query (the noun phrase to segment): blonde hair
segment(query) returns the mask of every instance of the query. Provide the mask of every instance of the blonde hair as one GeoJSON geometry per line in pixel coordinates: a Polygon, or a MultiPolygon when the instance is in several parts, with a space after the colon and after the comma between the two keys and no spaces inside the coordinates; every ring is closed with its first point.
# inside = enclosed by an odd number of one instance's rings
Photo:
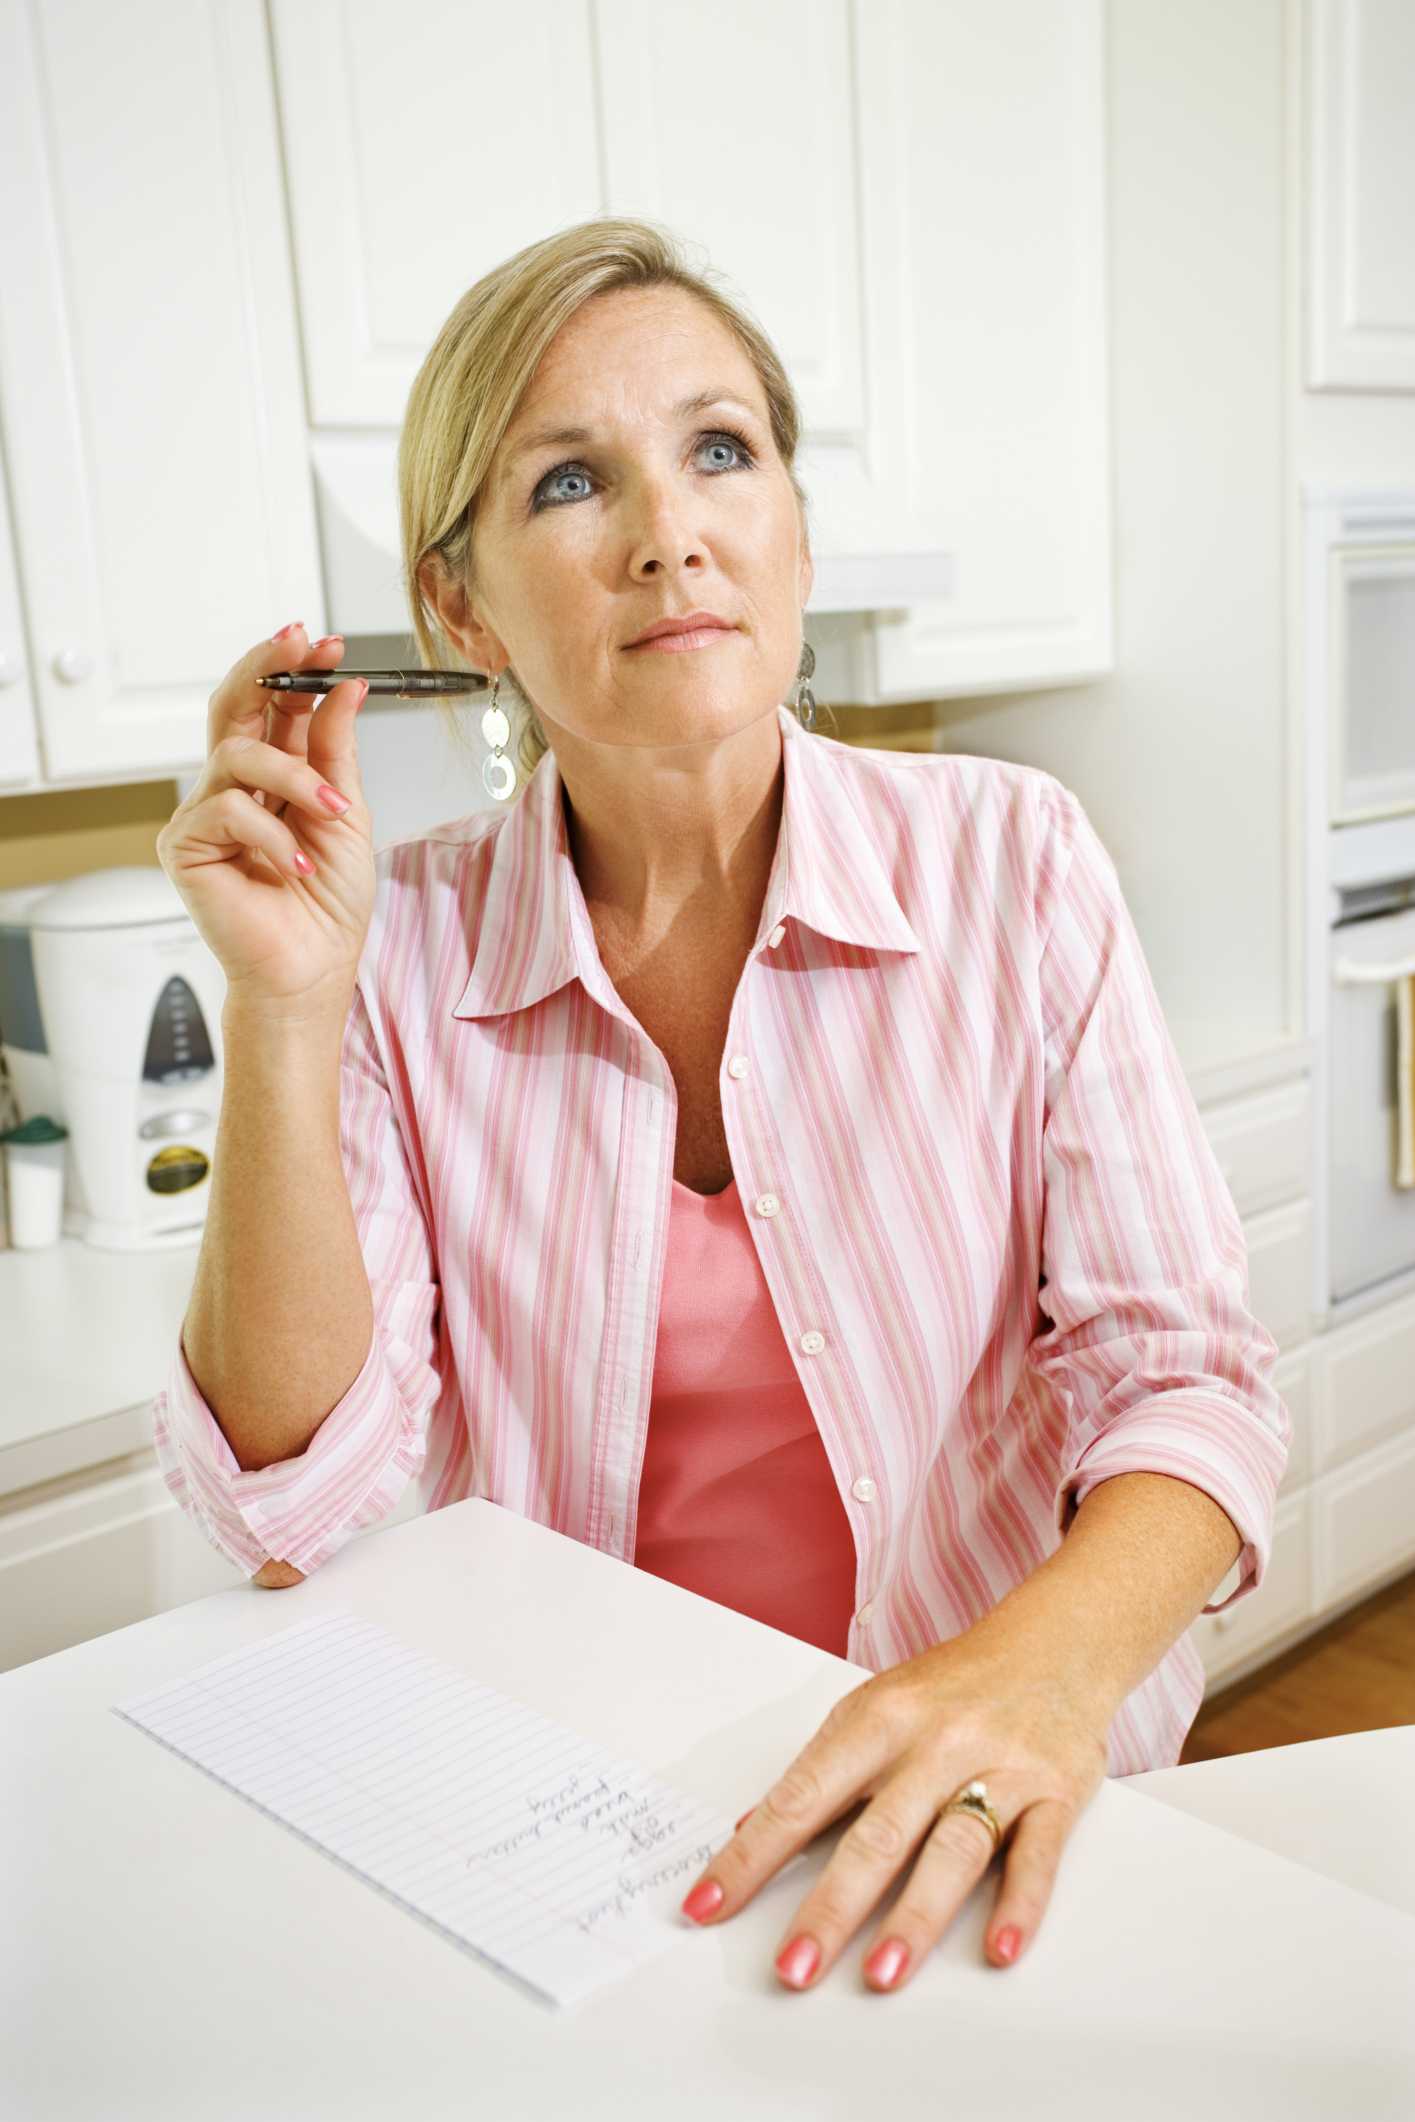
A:
{"type": "MultiPolygon", "coordinates": [[[[572,226],[516,252],[461,295],[422,363],[409,394],[399,445],[398,474],[404,586],[423,667],[472,668],[462,650],[445,635],[419,584],[419,570],[428,558],[474,596],[473,540],[479,504],[496,454],[541,358],[561,328],[587,301],[614,290],[672,286],[695,296],[732,333],[752,363],[766,399],[773,440],[801,508],[803,536],[809,541],[809,500],[794,468],[802,422],[794,390],[770,339],[747,311],[713,284],[711,269],[695,270],[668,229],[640,219],[598,218],[572,226]]],[[[519,730],[518,761],[528,778],[549,746],[543,729],[509,665],[502,677],[516,684],[512,699],[500,698],[519,730]]],[[[463,717],[452,700],[440,702],[455,742],[460,740],[463,717]]],[[[478,720],[486,697],[473,696],[478,720]]]]}

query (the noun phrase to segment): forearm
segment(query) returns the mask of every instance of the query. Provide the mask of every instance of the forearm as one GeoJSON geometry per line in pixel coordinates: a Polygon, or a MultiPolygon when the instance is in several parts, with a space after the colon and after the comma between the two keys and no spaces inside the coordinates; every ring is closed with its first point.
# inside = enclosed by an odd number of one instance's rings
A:
{"type": "Polygon", "coordinates": [[[1146,1678],[1201,1611],[1239,1555],[1243,1544],[1229,1515],[1204,1492],[1186,1481],[1162,1474],[1135,1471],[1102,1480],[1081,1504],[1059,1549],[996,1606],[979,1626],[1002,1634],[1019,1630],[1030,1646],[1051,1641],[1050,1657],[1078,1673],[1116,1707],[1146,1678]]]}
{"type": "Polygon", "coordinates": [[[340,1156],[339,1109],[342,1022],[335,1018],[290,1025],[248,1020],[227,1009],[223,1014],[225,1077],[207,1216],[182,1342],[190,1370],[244,1471],[303,1453],[324,1418],[348,1390],[366,1359],[373,1332],[372,1299],[340,1156]]]}

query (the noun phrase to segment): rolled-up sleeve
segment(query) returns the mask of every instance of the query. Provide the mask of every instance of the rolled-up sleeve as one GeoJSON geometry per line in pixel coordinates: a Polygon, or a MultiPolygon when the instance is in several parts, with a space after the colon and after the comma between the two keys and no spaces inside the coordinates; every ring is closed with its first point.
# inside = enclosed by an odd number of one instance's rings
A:
{"type": "Polygon", "coordinates": [[[1048,776],[1043,784],[1038,893],[1041,1004],[1045,1039],[1044,1210],[1040,1309],[1050,1324],[1029,1349],[1029,1362],[1063,1394],[1068,1413],[1063,1471],[1056,1493],[1056,1528],[1064,1536],[1079,1505],[1098,1482],[1126,1472],[1149,1471],[1180,1478],[1203,1490],[1226,1512],[1242,1542],[1236,1588],[1202,1612],[1219,1613],[1262,1585],[1270,1557],[1275,1503],[1292,1435],[1290,1414],[1270,1381],[1278,1346],[1249,1309],[1246,1248],[1241,1225],[1169,1033],[1114,865],[1075,795],[1048,776]]]}
{"type": "Polygon", "coordinates": [[[357,990],[344,1032],[340,1064],[340,1142],[344,1171],[373,1299],[374,1337],[362,1368],[300,1455],[244,1472],[190,1371],[179,1335],[166,1386],[153,1401],[154,1444],[162,1475],[173,1496],[218,1551],[246,1573],[255,1574],[271,1556],[289,1562],[308,1576],[357,1533],[388,1516],[425,1457],[428,1421],[446,1385],[439,1363],[440,1284],[433,1245],[362,993],[357,990]]]}

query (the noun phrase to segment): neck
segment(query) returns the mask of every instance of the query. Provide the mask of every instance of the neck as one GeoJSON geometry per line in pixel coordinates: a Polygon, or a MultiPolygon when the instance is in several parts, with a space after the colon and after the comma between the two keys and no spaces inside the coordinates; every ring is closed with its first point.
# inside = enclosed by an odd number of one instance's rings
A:
{"type": "Polygon", "coordinates": [[[784,792],[782,737],[774,715],[716,743],[653,748],[555,743],[569,849],[587,904],[625,935],[655,936],[674,924],[704,929],[748,920],[755,931],[778,840],[784,792]]]}

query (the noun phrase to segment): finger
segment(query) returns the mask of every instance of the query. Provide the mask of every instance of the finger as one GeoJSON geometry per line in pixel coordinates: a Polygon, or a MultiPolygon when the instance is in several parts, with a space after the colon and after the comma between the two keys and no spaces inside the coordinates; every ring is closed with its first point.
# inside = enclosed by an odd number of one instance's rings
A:
{"type": "MultiPolygon", "coordinates": [[[[280,748],[304,756],[307,750],[307,737],[314,711],[327,694],[269,691],[270,726],[268,740],[280,748]]],[[[332,670],[337,668],[345,652],[345,643],[341,636],[325,636],[311,643],[298,658],[290,656],[283,667],[293,672],[305,668],[332,670]]]]}
{"type": "MultiPolygon", "coordinates": [[[[736,1911],[727,1907],[724,1888],[716,1877],[716,1858],[713,1867],[701,1877],[685,1898],[680,1910],[701,1924],[722,1918],[736,1911]]],[[[821,1823],[816,1835],[827,1831],[868,1801],[868,1793],[863,1793],[849,1799],[821,1823]]],[[[734,1841],[741,1833],[745,1823],[754,1818],[760,1808],[754,1808],[739,1819],[734,1830],[734,1841]]],[[[779,1859],[772,1867],[773,1872],[781,1871],[795,1859],[789,1853],[785,1859],[779,1859]]],[[[725,1855],[734,1845],[730,1841],[719,1855],[725,1855]]],[[[753,1893],[763,1881],[759,1879],[752,1888],[753,1893]]]]}
{"type": "MultiPolygon", "coordinates": [[[[312,760],[292,758],[254,736],[244,737],[232,734],[222,739],[208,760],[200,783],[189,802],[187,815],[193,818],[218,803],[229,822],[236,822],[243,808],[292,826],[297,820],[302,830],[334,825],[342,835],[348,827],[340,821],[353,816],[352,803],[336,787],[332,803],[320,791],[328,786],[319,765],[312,760]],[[226,799],[234,795],[241,800],[234,805],[226,799]],[[267,800],[263,805],[256,799],[263,794],[267,800]]],[[[350,690],[362,686],[363,680],[350,681],[350,690]]]]}
{"type": "Polygon", "coordinates": [[[725,1920],[746,1904],[761,1885],[821,1833],[859,1803],[898,1751],[897,1725],[884,1711],[881,1697],[865,1697],[868,1682],[837,1703],[816,1734],[739,1828],[684,1898],[682,1909],[695,1920],[725,1920]]]}
{"type": "MultiPolygon", "coordinates": [[[[269,695],[267,741],[273,746],[293,756],[307,759],[309,735],[319,695],[271,691],[269,695]]],[[[343,636],[331,635],[316,640],[297,658],[290,658],[284,667],[293,671],[302,668],[336,669],[345,652],[343,636]]],[[[281,816],[284,800],[268,795],[265,806],[281,816]]]]}
{"type": "Polygon", "coordinates": [[[1052,1895],[1065,1848],[1078,1817],[1074,1810],[1060,1801],[1048,1799],[1035,1802],[1020,1815],[1006,1849],[1004,1871],[985,1945],[996,1964],[1007,1965],[1015,1961],[1035,1936],[1052,1895]],[[1009,1944],[1006,1934],[1015,1933],[1009,1944]]]}
{"type": "Polygon", "coordinates": [[[354,676],[335,685],[324,698],[314,716],[306,724],[307,757],[312,768],[316,768],[325,782],[353,802],[362,800],[362,786],[358,764],[356,729],[357,715],[368,693],[368,679],[354,676]]]}
{"type": "MultiPolygon", "coordinates": [[[[231,667],[209,698],[207,732],[208,755],[226,735],[258,736],[265,742],[272,693],[257,683],[258,678],[292,667],[308,653],[303,623],[296,621],[267,640],[256,644],[231,667]]],[[[289,696],[312,705],[314,696],[289,696]]]]}
{"type": "MultiPolygon", "coordinates": [[[[837,1845],[830,1860],[782,1936],[775,1963],[782,1980],[793,1988],[806,1987],[823,1978],[878,1901],[928,1840],[938,1815],[939,1766],[936,1758],[893,1776],[837,1845]]],[[[991,1856],[992,1838],[986,1827],[953,1814],[946,1825],[973,1829],[956,1837],[957,1854],[974,1865],[958,1901],[975,1882],[991,1856]]]]}
{"type": "MultiPolygon", "coordinates": [[[[248,789],[228,784],[208,796],[182,835],[182,869],[191,871],[208,863],[238,861],[248,854],[262,855],[281,876],[308,880],[317,866],[301,847],[289,822],[275,820],[269,811],[255,803],[248,789]]],[[[308,829],[308,822],[300,816],[301,829],[308,829]]]]}
{"type": "MultiPolygon", "coordinates": [[[[991,1836],[983,1822],[955,1813],[939,1818],[924,1842],[904,1890],[881,1923],[864,1956],[864,1977],[871,1988],[897,1990],[910,1980],[994,1861],[991,1836]]],[[[1010,1926],[1006,1908],[1025,1910],[1030,1933],[1034,1935],[1049,1896],[1062,1849],[1076,1817],[1072,1806],[1051,1798],[1028,1800],[1022,1791],[1011,1806],[999,1801],[999,1777],[988,1777],[991,1801],[1005,1832],[997,1856],[1004,1869],[1004,1885],[992,1915],[985,1949],[994,1965],[1010,1964],[997,1943],[1010,1926]],[[1020,1877],[1028,1883],[1012,1898],[1008,1883],[1017,1864],[1020,1843],[1020,1877]]]]}

